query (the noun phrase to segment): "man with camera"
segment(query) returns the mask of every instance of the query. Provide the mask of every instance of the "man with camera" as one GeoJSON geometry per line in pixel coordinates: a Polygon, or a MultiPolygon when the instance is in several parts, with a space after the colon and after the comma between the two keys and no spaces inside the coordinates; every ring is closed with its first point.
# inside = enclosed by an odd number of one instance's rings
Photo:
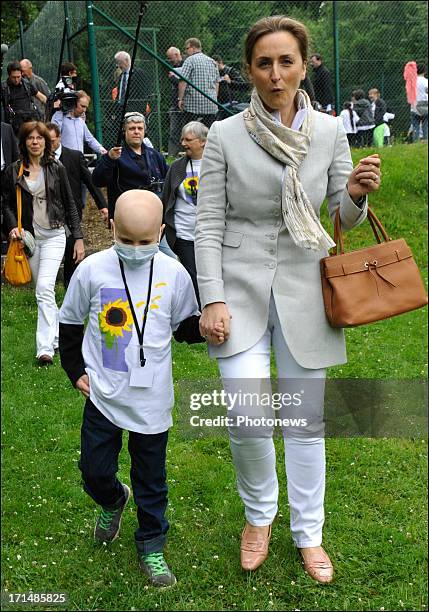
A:
{"type": "Polygon", "coordinates": [[[75,92],[70,90],[66,93],[65,89],[61,96],[61,110],[56,111],[51,120],[59,126],[63,145],[71,149],[77,150],[84,154],[84,144],[86,143],[90,149],[96,153],[103,154],[108,152],[96,139],[87,127],[83,117],[84,117],[90,102],[90,97],[86,92],[82,90],[75,92]]]}
{"type": "Polygon", "coordinates": [[[123,192],[133,189],[142,189],[149,190],[158,195],[162,193],[162,187],[168,168],[167,164],[162,154],[144,143],[145,131],[145,118],[140,112],[129,112],[125,114],[123,133],[123,141],[121,146],[115,146],[99,159],[92,175],[94,185],[101,187],[107,187],[109,219],[113,219],[116,200],[123,192]]]}
{"type": "Polygon", "coordinates": [[[8,64],[7,69],[8,79],[1,84],[1,100],[4,111],[5,122],[10,124],[17,136],[20,126],[26,121],[34,121],[43,120],[32,98],[36,98],[45,105],[47,97],[41,92],[31,83],[23,79],[21,67],[19,61],[14,61],[8,64]]]}

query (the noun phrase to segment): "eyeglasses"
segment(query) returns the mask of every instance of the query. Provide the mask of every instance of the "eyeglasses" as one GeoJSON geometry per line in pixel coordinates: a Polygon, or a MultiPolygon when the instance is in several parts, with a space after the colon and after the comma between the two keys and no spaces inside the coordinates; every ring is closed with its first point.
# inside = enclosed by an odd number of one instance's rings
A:
{"type": "Polygon", "coordinates": [[[28,136],[26,139],[26,141],[35,141],[39,142],[44,141],[44,137],[42,136],[28,136]]]}
{"type": "Polygon", "coordinates": [[[197,137],[191,138],[187,138],[183,137],[182,139],[181,137],[181,142],[184,142],[189,143],[195,140],[196,140],[200,139],[197,137]]]}

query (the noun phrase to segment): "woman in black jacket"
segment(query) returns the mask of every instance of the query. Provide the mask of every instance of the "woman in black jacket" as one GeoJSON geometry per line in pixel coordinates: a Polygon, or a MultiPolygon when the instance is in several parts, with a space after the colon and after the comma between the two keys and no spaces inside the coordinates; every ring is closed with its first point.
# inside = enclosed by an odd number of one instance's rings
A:
{"type": "Polygon", "coordinates": [[[190,275],[192,280],[198,302],[199,298],[194,250],[194,239],[198,186],[201,161],[208,133],[208,128],[200,122],[194,120],[183,127],[181,137],[181,143],[187,156],[174,162],[169,169],[165,181],[162,196],[164,211],[165,232],[168,244],[177,256],[190,275]]]}
{"type": "Polygon", "coordinates": [[[36,337],[36,355],[39,365],[48,365],[53,363],[54,353],[58,346],[58,310],[55,299],[55,282],[64,252],[66,240],[65,225],[68,227],[75,239],[73,258],[78,264],[84,257],[83,238],[78,215],[64,166],[52,157],[50,135],[45,125],[40,122],[29,122],[22,125],[19,134],[20,159],[6,169],[2,182],[4,202],[4,227],[11,240],[23,239],[24,235],[20,236],[17,226],[16,186],[20,185],[22,196],[22,228],[34,237],[35,249],[29,261],[36,290],[36,298],[38,306],[38,317],[36,337]],[[22,176],[18,176],[22,164],[24,169],[22,176]]]}

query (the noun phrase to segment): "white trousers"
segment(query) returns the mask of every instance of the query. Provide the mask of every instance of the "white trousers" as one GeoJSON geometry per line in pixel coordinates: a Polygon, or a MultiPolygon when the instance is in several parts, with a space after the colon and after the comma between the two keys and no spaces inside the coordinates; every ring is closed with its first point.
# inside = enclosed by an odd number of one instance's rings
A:
{"type": "MultiPolygon", "coordinates": [[[[284,436],[288,499],[290,508],[290,526],[293,540],[298,549],[321,545],[324,519],[325,465],[325,451],[324,438],[293,434],[284,436]]],[[[290,352],[282,332],[273,296],[271,296],[267,329],[262,338],[252,348],[231,357],[219,358],[218,362],[225,390],[233,379],[270,379],[270,350],[272,345],[275,353],[279,384],[278,391],[286,392],[289,384],[293,389],[311,386],[313,396],[311,401],[318,403],[323,411],[324,382],[326,375],[326,369],[305,369],[297,363],[290,352]],[[320,397],[314,399],[314,392],[320,397]],[[311,379],[318,379],[306,384],[311,379]]],[[[239,435],[230,428],[230,440],[232,456],[236,472],[238,492],[244,504],[247,522],[255,526],[265,526],[273,523],[278,507],[278,486],[275,450],[272,436],[254,437],[239,435]]],[[[281,417],[288,410],[283,406],[281,417]]]]}
{"type": "Polygon", "coordinates": [[[59,313],[55,298],[55,284],[61,262],[64,254],[66,241],[65,230],[61,229],[48,230],[37,226],[35,230],[35,239],[36,247],[33,256],[29,259],[36,296],[38,311],[36,338],[36,358],[45,355],[53,357],[54,351],[58,346],[59,322],[59,313]]]}

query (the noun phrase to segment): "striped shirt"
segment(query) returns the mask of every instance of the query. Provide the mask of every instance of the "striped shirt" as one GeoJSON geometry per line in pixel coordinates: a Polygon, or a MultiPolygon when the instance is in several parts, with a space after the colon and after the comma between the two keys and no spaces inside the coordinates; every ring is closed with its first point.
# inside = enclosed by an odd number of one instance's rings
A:
{"type": "MultiPolygon", "coordinates": [[[[220,81],[219,71],[214,60],[201,52],[197,52],[189,57],[185,60],[181,69],[181,74],[193,83],[212,98],[217,100],[216,89],[216,83],[220,81]]],[[[203,115],[215,114],[218,108],[216,104],[207,99],[191,86],[187,85],[185,90],[184,101],[184,111],[191,113],[197,113],[203,115]]]]}

